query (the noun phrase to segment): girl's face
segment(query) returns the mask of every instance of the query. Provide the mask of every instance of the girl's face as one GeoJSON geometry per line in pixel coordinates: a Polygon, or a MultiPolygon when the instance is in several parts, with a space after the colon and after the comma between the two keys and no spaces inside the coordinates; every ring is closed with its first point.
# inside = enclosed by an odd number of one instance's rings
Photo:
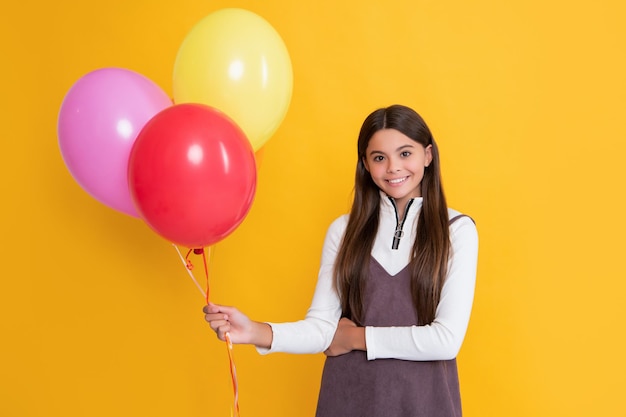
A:
{"type": "Polygon", "coordinates": [[[376,132],[370,139],[363,162],[373,181],[379,188],[389,196],[394,198],[397,204],[403,208],[410,198],[421,197],[421,184],[424,174],[424,169],[432,162],[432,145],[425,147],[397,130],[393,129],[383,129],[376,132]]]}

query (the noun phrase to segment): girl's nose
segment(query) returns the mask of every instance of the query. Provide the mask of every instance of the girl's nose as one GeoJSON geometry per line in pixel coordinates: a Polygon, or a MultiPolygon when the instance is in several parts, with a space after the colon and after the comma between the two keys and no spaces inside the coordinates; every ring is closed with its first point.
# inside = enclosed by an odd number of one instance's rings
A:
{"type": "Polygon", "coordinates": [[[391,158],[389,160],[388,158],[387,172],[392,173],[392,172],[396,172],[400,170],[400,166],[398,162],[395,159],[391,158]]]}

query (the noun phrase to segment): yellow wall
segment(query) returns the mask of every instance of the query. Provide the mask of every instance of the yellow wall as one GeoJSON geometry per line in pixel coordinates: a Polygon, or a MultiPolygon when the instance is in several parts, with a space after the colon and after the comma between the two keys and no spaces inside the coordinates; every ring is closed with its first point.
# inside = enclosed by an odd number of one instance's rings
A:
{"type": "MultiPolygon", "coordinates": [[[[304,314],[313,289],[323,236],[330,221],[347,209],[352,185],[356,134],[363,117],[376,107],[398,102],[415,107],[426,118],[440,144],[449,203],[476,218],[481,238],[478,284],[471,325],[459,359],[465,416],[623,416],[626,408],[623,401],[625,292],[623,191],[626,129],[625,3],[615,0],[590,2],[557,0],[497,1],[329,0],[301,1],[131,1],[85,2],[62,0],[55,2],[11,2],[3,7],[1,30],[2,113],[0,323],[0,416],[229,416],[232,396],[226,349],[209,330],[200,314],[203,302],[170,245],[136,219],[120,214],[95,201],[77,185],[64,165],[57,145],[56,119],[63,96],[79,77],[97,68],[117,66],[143,73],[170,94],[172,67],[178,46],[191,27],[210,12],[226,7],[242,7],[265,17],[283,36],[294,66],[294,97],[283,125],[265,147],[254,209],[239,229],[215,248],[211,264],[212,298],[217,302],[235,304],[259,320],[292,320],[304,314]]],[[[234,354],[239,373],[241,416],[312,416],[323,356],[257,355],[253,348],[237,346],[234,354]]]]}

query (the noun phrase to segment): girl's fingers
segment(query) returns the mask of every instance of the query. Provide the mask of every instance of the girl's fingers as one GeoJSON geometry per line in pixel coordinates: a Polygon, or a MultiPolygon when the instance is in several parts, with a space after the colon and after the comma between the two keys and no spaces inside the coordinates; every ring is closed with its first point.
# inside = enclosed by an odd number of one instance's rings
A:
{"type": "Polygon", "coordinates": [[[231,329],[230,324],[226,324],[218,327],[216,331],[217,335],[220,340],[225,341],[225,336],[230,330],[231,329]]]}
{"type": "Polygon", "coordinates": [[[220,311],[220,307],[214,304],[210,303],[209,304],[204,306],[203,309],[204,314],[219,313],[220,311]]]}
{"type": "Polygon", "coordinates": [[[228,321],[224,320],[212,320],[214,321],[209,321],[210,327],[213,329],[211,330],[217,331],[221,328],[225,326],[228,326],[230,329],[230,324],[228,321]]]}
{"type": "Polygon", "coordinates": [[[205,320],[208,322],[210,322],[218,320],[228,320],[228,316],[222,313],[215,313],[213,314],[205,314],[205,320]]]}
{"type": "Polygon", "coordinates": [[[202,308],[205,315],[205,321],[208,322],[211,328],[217,334],[217,338],[225,342],[227,333],[233,333],[233,324],[229,321],[232,317],[235,322],[235,328],[237,329],[241,327],[241,322],[248,320],[246,316],[243,315],[234,307],[225,306],[209,303],[202,308]]]}

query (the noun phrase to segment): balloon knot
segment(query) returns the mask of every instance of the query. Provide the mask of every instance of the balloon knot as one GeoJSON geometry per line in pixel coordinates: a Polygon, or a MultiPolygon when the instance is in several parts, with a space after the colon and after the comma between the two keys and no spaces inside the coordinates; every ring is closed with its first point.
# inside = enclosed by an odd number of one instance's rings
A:
{"type": "Polygon", "coordinates": [[[193,249],[194,254],[197,255],[202,255],[204,253],[204,249],[202,248],[195,248],[197,249],[193,249]]]}

